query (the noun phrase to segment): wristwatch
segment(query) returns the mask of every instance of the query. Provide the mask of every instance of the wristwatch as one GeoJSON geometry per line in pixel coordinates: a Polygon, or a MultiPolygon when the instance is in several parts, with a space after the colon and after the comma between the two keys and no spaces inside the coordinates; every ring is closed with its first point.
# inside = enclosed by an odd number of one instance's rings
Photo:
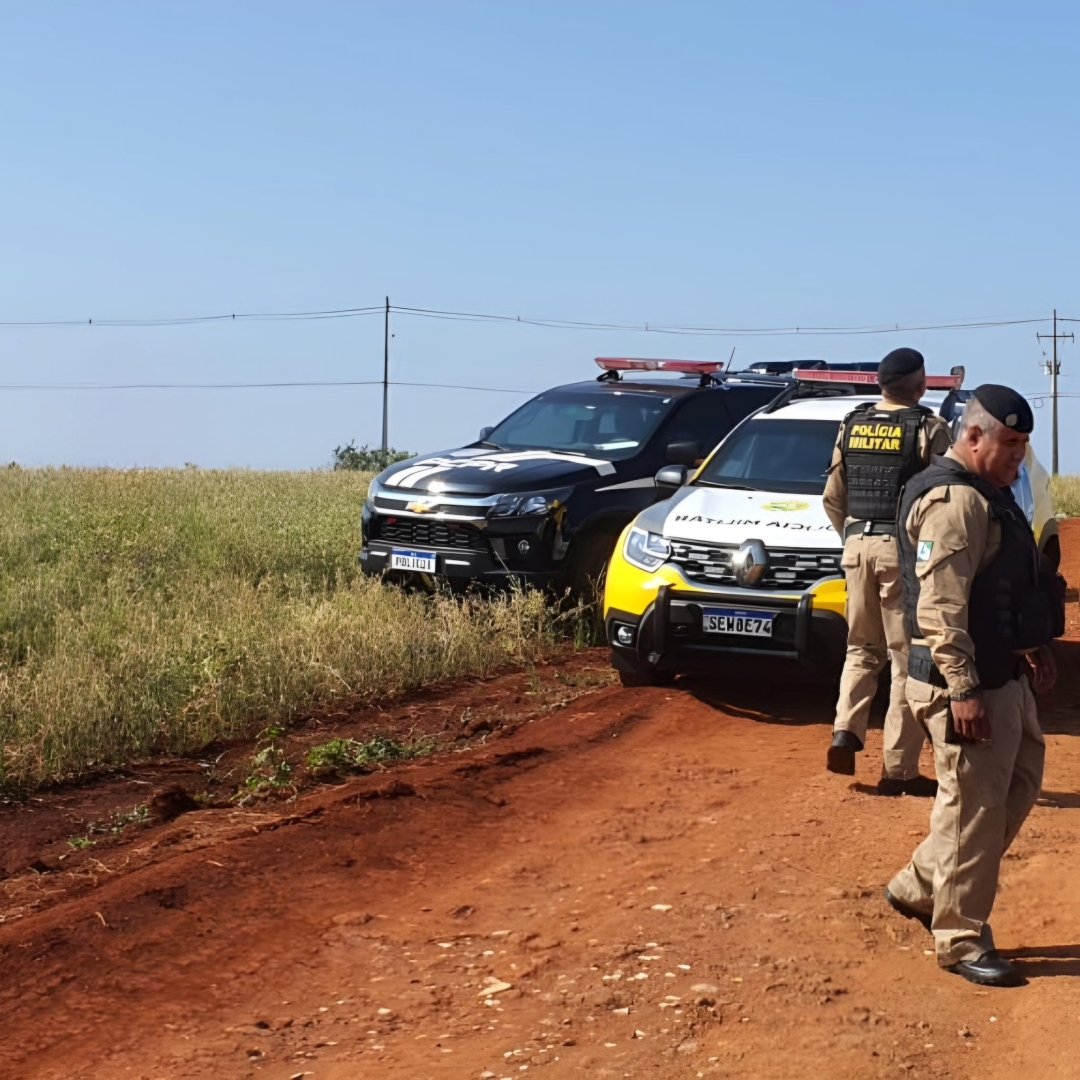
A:
{"type": "Polygon", "coordinates": [[[954,693],[950,694],[950,700],[960,702],[968,700],[975,697],[981,697],[982,694],[981,687],[977,686],[968,690],[958,693],[954,693]]]}

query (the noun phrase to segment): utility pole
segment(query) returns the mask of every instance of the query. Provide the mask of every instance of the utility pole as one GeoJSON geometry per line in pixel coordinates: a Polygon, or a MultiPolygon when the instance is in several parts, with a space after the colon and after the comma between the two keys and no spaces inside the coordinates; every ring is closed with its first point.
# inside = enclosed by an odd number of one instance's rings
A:
{"type": "Polygon", "coordinates": [[[1053,314],[1053,331],[1052,335],[1037,334],[1037,339],[1052,339],[1052,359],[1050,363],[1045,365],[1051,377],[1052,418],[1052,475],[1058,475],[1059,469],[1058,434],[1058,377],[1060,370],[1057,352],[1057,346],[1058,340],[1075,340],[1072,333],[1066,334],[1057,332],[1058,317],[1055,308],[1053,314]]]}
{"type": "MultiPolygon", "coordinates": [[[[382,414],[382,434],[381,441],[382,467],[385,468],[388,463],[388,404],[389,342],[389,325],[390,303],[387,295],[384,320],[384,364],[382,414]]],[[[1056,470],[1056,434],[1055,436],[1055,472],[1056,470]]]]}

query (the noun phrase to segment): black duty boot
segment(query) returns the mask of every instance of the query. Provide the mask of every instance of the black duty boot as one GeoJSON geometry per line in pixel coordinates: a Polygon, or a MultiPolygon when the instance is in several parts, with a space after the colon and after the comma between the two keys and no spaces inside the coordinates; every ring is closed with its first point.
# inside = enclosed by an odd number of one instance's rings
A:
{"type": "Polygon", "coordinates": [[[1004,958],[995,950],[989,950],[975,961],[963,961],[945,969],[959,975],[971,982],[982,985],[1004,987],[1025,985],[1026,981],[1009,961],[1004,958]]]}
{"type": "Polygon", "coordinates": [[[827,754],[827,769],[832,772],[843,775],[855,775],[855,753],[863,751],[863,744],[858,738],[849,732],[843,730],[835,732],[827,754]]]}
{"type": "Polygon", "coordinates": [[[899,796],[905,793],[906,789],[906,782],[902,780],[883,776],[880,779],[877,786],[877,792],[879,796],[899,796]]]}
{"type": "Polygon", "coordinates": [[[917,921],[923,925],[926,930],[930,933],[932,921],[931,916],[919,912],[896,897],[886,888],[884,892],[884,897],[886,901],[893,909],[906,918],[917,921]]]}
{"type": "Polygon", "coordinates": [[[936,779],[920,775],[903,782],[903,793],[914,797],[935,798],[938,790],[938,783],[936,779]]]}

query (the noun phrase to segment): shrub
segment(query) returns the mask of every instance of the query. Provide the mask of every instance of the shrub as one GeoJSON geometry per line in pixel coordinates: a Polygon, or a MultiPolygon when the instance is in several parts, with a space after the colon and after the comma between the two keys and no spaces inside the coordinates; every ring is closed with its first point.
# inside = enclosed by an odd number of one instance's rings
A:
{"type": "Polygon", "coordinates": [[[340,471],[378,472],[390,465],[413,456],[410,452],[390,448],[385,452],[378,448],[372,448],[365,444],[358,449],[351,440],[346,446],[335,447],[333,454],[333,470],[340,471]]]}

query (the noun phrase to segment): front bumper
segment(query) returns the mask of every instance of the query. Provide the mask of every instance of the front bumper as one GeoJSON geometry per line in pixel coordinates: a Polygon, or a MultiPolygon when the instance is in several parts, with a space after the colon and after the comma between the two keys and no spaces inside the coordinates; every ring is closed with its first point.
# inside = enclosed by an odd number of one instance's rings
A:
{"type": "Polygon", "coordinates": [[[682,672],[711,670],[720,657],[751,657],[779,661],[794,661],[802,665],[831,671],[842,666],[847,634],[846,621],[833,610],[815,610],[813,592],[791,597],[771,596],[747,598],[748,590],[714,590],[705,595],[695,591],[681,591],[667,584],[659,586],[655,599],[641,616],[612,607],[605,614],[605,631],[615,668],[630,671],[645,665],[661,670],[682,672]],[[723,604],[744,609],[774,612],[773,637],[766,639],[707,633],[702,629],[703,606],[723,604]]]}
{"type": "MultiPolygon", "coordinates": [[[[483,551],[467,549],[443,549],[429,544],[424,546],[424,550],[433,551],[436,557],[436,576],[464,582],[470,580],[504,586],[512,581],[543,587],[553,582],[562,568],[546,559],[538,559],[531,565],[523,565],[521,560],[499,560],[491,550],[483,551]]],[[[395,547],[401,549],[404,545],[376,540],[364,542],[359,557],[361,568],[365,574],[380,576],[390,571],[391,553],[395,547]]],[[[400,574],[410,571],[395,571],[400,574]]]]}
{"type": "Polygon", "coordinates": [[[793,663],[831,674],[841,670],[846,649],[847,625],[844,616],[846,587],[843,577],[824,577],[805,590],[788,592],[735,587],[703,586],[686,578],[676,564],[667,563],[650,573],[628,563],[622,555],[624,535],[614,553],[605,584],[604,628],[615,668],[630,672],[646,666],[669,672],[711,671],[722,657],[793,663]],[[775,613],[771,639],[704,632],[703,607],[715,605],[775,613]]]}

